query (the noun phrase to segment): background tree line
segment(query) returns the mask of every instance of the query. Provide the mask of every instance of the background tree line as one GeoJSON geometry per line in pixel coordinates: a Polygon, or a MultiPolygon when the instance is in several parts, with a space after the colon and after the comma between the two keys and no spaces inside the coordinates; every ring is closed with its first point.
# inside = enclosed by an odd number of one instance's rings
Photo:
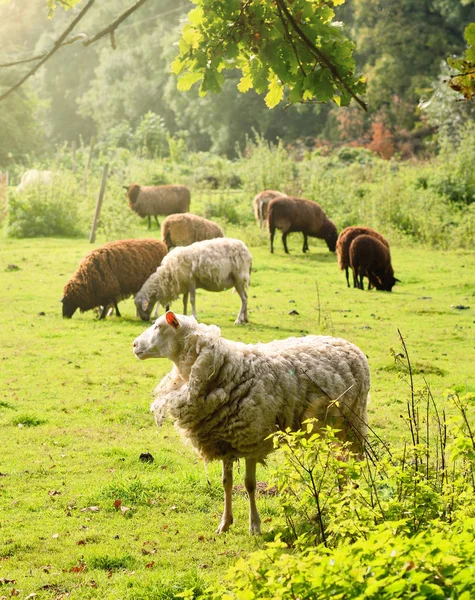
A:
{"type": "MultiPolygon", "coordinates": [[[[238,72],[228,71],[221,94],[199,97],[197,90],[179,92],[169,66],[176,54],[180,27],[191,6],[189,0],[146,2],[117,30],[115,50],[107,37],[87,48],[77,42],[58,51],[25,86],[5,100],[0,108],[0,167],[16,161],[28,163],[62,143],[96,136],[100,142],[128,148],[148,156],[162,155],[170,151],[167,137],[172,136],[191,150],[207,150],[232,156],[245,147],[247,137],[256,131],[269,141],[277,140],[309,147],[324,143],[366,146],[388,159],[395,154],[404,158],[434,149],[430,137],[436,127],[457,136],[457,123],[462,125],[474,116],[470,103],[455,102],[455,94],[441,80],[447,73],[447,56],[462,54],[465,47],[463,32],[467,24],[475,20],[475,0],[350,0],[338,7],[337,17],[342,20],[350,38],[355,41],[357,67],[368,76],[367,114],[354,104],[345,109],[330,104],[280,105],[269,111],[261,97],[252,90],[242,95],[237,88],[238,72]]],[[[57,10],[54,19],[48,21],[45,0],[12,0],[9,4],[0,6],[0,65],[48,50],[72,17],[72,11],[57,10]]],[[[131,4],[126,0],[105,0],[89,11],[77,30],[93,34],[131,4]]],[[[0,92],[22,75],[30,63],[0,68],[0,92]]]]}

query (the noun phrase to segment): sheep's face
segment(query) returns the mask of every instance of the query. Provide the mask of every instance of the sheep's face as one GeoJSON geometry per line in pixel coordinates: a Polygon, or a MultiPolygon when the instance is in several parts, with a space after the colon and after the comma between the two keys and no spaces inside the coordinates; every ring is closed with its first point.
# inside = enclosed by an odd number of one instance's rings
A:
{"type": "Polygon", "coordinates": [[[192,317],[188,317],[181,315],[175,315],[172,311],[168,311],[166,314],[158,318],[153,325],[136,338],[133,344],[133,351],[136,357],[142,360],[149,358],[168,358],[171,360],[177,360],[180,354],[182,346],[182,339],[191,319],[196,323],[192,317]]]}
{"type": "Polygon", "coordinates": [[[65,297],[63,297],[61,301],[62,303],[62,314],[63,318],[71,318],[78,308],[77,305],[72,302],[65,297]]]}
{"type": "Polygon", "coordinates": [[[328,248],[331,252],[335,252],[336,248],[337,238],[338,240],[338,234],[336,230],[332,231],[326,236],[325,240],[327,244],[328,248]]]}
{"type": "Polygon", "coordinates": [[[150,321],[150,317],[153,307],[155,303],[151,303],[147,298],[142,296],[139,291],[135,297],[134,301],[136,306],[137,315],[144,321],[150,321]]]}

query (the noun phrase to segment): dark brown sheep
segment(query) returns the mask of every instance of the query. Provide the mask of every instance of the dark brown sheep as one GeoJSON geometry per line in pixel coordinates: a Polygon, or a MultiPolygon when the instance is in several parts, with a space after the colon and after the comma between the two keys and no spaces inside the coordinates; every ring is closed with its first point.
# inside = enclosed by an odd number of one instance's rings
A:
{"type": "Polygon", "coordinates": [[[367,277],[369,281],[368,290],[372,285],[378,290],[391,291],[397,280],[394,276],[389,249],[381,241],[370,235],[363,234],[356,237],[351,243],[349,251],[349,257],[350,265],[353,271],[353,275],[359,289],[364,289],[363,278],[367,277]]]}
{"type": "MultiPolygon", "coordinates": [[[[365,226],[350,226],[341,231],[337,239],[336,248],[339,270],[345,270],[345,273],[348,287],[350,287],[349,278],[349,270],[350,264],[349,255],[349,251],[351,243],[358,235],[370,235],[382,242],[389,250],[389,244],[385,237],[373,229],[365,226]]],[[[356,279],[354,279],[354,287],[358,287],[356,279]]]]}
{"type": "Polygon", "coordinates": [[[312,201],[294,197],[284,196],[274,198],[268,205],[267,223],[270,234],[270,249],[272,254],[274,249],[273,242],[276,228],[282,230],[282,239],[285,251],[289,254],[286,240],[289,233],[294,232],[302,232],[304,237],[303,252],[308,251],[308,236],[324,239],[330,251],[334,252],[338,235],[336,227],[332,221],[328,218],[320,205],[312,201]]]}
{"type": "Polygon", "coordinates": [[[155,218],[156,223],[158,228],[160,226],[156,215],[167,215],[188,212],[190,205],[190,192],[189,188],[183,185],[141,186],[137,184],[132,184],[127,187],[127,195],[130,208],[136,212],[141,217],[148,217],[148,228],[151,229],[151,215],[155,218]]]}
{"type": "Polygon", "coordinates": [[[167,247],[163,242],[153,239],[133,239],[110,242],[90,252],[81,262],[76,272],[64,288],[62,313],[63,317],[71,318],[78,308],[83,312],[99,306],[103,306],[100,319],[105,319],[109,305],[114,304],[117,316],[121,316],[116,303],[138,292],[144,283],[160,264],[163,258],[167,253],[167,247]]]}

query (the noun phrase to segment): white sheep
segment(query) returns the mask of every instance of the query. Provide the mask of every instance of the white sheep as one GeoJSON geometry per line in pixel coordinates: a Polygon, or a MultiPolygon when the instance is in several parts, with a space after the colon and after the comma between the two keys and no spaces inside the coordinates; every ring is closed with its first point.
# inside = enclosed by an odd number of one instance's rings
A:
{"type": "Polygon", "coordinates": [[[196,319],[196,308],[195,303],[196,289],[200,288],[209,291],[220,292],[234,287],[241,298],[241,308],[235,323],[242,324],[248,322],[247,309],[247,290],[250,280],[252,256],[245,244],[241,240],[230,238],[217,238],[196,242],[188,246],[174,248],[167,255],[156,272],[149,277],[135,297],[135,302],[138,314],[144,320],[149,320],[153,307],[157,302],[165,308],[182,294],[185,315],[187,311],[188,294],[190,297],[193,315],[196,319]]]}
{"type": "Polygon", "coordinates": [[[176,315],[170,311],[163,315],[134,341],[134,352],[138,359],[167,358],[175,362],[172,371],[164,377],[154,391],[155,400],[150,407],[159,426],[167,413],[174,421],[176,426],[192,444],[199,454],[206,460],[221,459],[223,464],[224,510],[218,533],[227,531],[233,521],[232,508],[233,462],[242,457],[246,462],[245,484],[250,504],[250,533],[260,533],[260,520],[255,501],[256,467],[273,449],[272,440],[267,437],[277,430],[298,430],[305,419],[316,418],[323,425],[329,424],[339,431],[339,438],[350,442],[356,452],[362,450],[367,429],[367,405],[370,381],[367,359],[361,350],[347,340],[326,336],[293,337],[264,344],[247,345],[222,338],[218,327],[199,324],[194,318],[176,315]]]}
{"type": "Polygon", "coordinates": [[[195,242],[224,236],[224,232],[219,225],[212,221],[191,213],[171,214],[163,220],[161,232],[162,238],[169,250],[173,247],[180,246],[186,246],[195,242]]]}
{"type": "Polygon", "coordinates": [[[53,171],[40,171],[35,169],[31,169],[23,173],[21,177],[20,183],[15,190],[19,193],[21,193],[28,187],[39,185],[52,185],[53,181],[53,171]]]}

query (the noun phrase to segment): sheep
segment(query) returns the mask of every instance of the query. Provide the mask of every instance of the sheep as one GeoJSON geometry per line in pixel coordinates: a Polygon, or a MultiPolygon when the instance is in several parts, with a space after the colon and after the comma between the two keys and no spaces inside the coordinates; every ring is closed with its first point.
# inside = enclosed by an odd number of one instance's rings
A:
{"type": "Polygon", "coordinates": [[[118,301],[138,292],[145,281],[156,269],[160,264],[167,251],[166,245],[162,242],[154,239],[132,239],[111,242],[93,250],[81,262],[76,272],[65,286],[62,301],[62,314],[64,318],[71,318],[78,308],[83,312],[101,306],[100,319],[104,319],[112,303],[117,316],[121,316],[117,305],[118,301]]]}
{"type": "MultiPolygon", "coordinates": [[[[339,234],[336,245],[336,250],[338,259],[338,263],[340,270],[345,270],[345,273],[348,287],[350,287],[349,276],[349,250],[351,242],[358,236],[363,234],[370,235],[379,240],[389,249],[389,244],[385,237],[373,229],[365,226],[348,226],[339,234]]],[[[354,283],[354,287],[357,287],[357,282],[355,278],[354,283]]]]}
{"type": "Polygon", "coordinates": [[[196,319],[195,293],[197,288],[218,292],[234,287],[241,298],[241,309],[234,324],[248,323],[247,308],[247,290],[250,280],[252,256],[244,243],[240,240],[229,238],[216,238],[197,242],[187,246],[174,248],[170,251],[154,274],[149,277],[135,297],[135,302],[138,314],[144,320],[149,320],[153,307],[156,302],[167,308],[169,304],[183,294],[184,313],[186,314],[189,293],[192,307],[192,314],[196,319]]]}
{"type": "Polygon", "coordinates": [[[354,280],[358,289],[364,289],[363,281],[363,277],[367,277],[369,281],[368,290],[372,285],[378,290],[391,291],[393,287],[398,280],[394,276],[389,249],[382,242],[371,235],[363,234],[358,236],[351,242],[349,250],[349,260],[353,273],[354,280]]]}
{"type": "Polygon", "coordinates": [[[312,201],[300,198],[284,196],[285,197],[277,197],[270,201],[268,206],[267,223],[270,236],[270,252],[274,252],[274,236],[276,227],[282,231],[282,239],[285,252],[289,253],[287,245],[287,235],[292,232],[302,232],[304,237],[303,252],[308,251],[308,236],[320,238],[325,240],[330,251],[334,253],[338,236],[336,227],[332,221],[328,218],[320,205],[312,201]]]}
{"type": "Polygon", "coordinates": [[[53,172],[48,170],[42,171],[36,169],[32,169],[24,172],[21,176],[20,183],[16,188],[17,193],[21,193],[28,187],[39,185],[52,185],[53,181],[53,172]]]}
{"type": "Polygon", "coordinates": [[[224,231],[215,223],[202,217],[189,213],[182,213],[180,214],[173,214],[166,217],[162,223],[161,235],[169,250],[173,247],[180,246],[186,246],[198,241],[220,237],[224,237],[224,231]]]}
{"type": "Polygon", "coordinates": [[[151,406],[157,425],[161,425],[166,415],[171,417],[177,428],[205,460],[221,460],[223,465],[224,511],[217,533],[227,532],[233,521],[232,508],[233,462],[244,457],[246,466],[245,483],[250,505],[250,533],[260,533],[260,520],[255,501],[256,477],[256,464],[263,461],[273,449],[271,434],[279,430],[298,430],[306,419],[317,418],[319,426],[331,425],[352,450],[362,455],[367,429],[367,406],[370,383],[368,360],[358,347],[343,339],[327,336],[293,337],[268,343],[246,344],[221,338],[218,326],[200,324],[193,318],[174,314],[170,310],[134,340],[133,351],[138,359],[169,358],[175,365],[154,390],[154,400],[151,406]]]}
{"type": "Polygon", "coordinates": [[[151,229],[151,216],[154,216],[158,229],[160,226],[156,215],[169,215],[175,213],[184,213],[189,211],[190,203],[190,191],[188,187],[180,185],[141,186],[137,184],[132,184],[128,186],[124,186],[127,191],[127,195],[130,208],[136,212],[141,217],[148,216],[148,229],[151,229]]]}
{"type": "Polygon", "coordinates": [[[261,229],[263,228],[266,222],[268,205],[271,199],[278,197],[286,195],[278,191],[272,190],[265,190],[260,192],[255,196],[253,201],[255,218],[261,229]]]}

